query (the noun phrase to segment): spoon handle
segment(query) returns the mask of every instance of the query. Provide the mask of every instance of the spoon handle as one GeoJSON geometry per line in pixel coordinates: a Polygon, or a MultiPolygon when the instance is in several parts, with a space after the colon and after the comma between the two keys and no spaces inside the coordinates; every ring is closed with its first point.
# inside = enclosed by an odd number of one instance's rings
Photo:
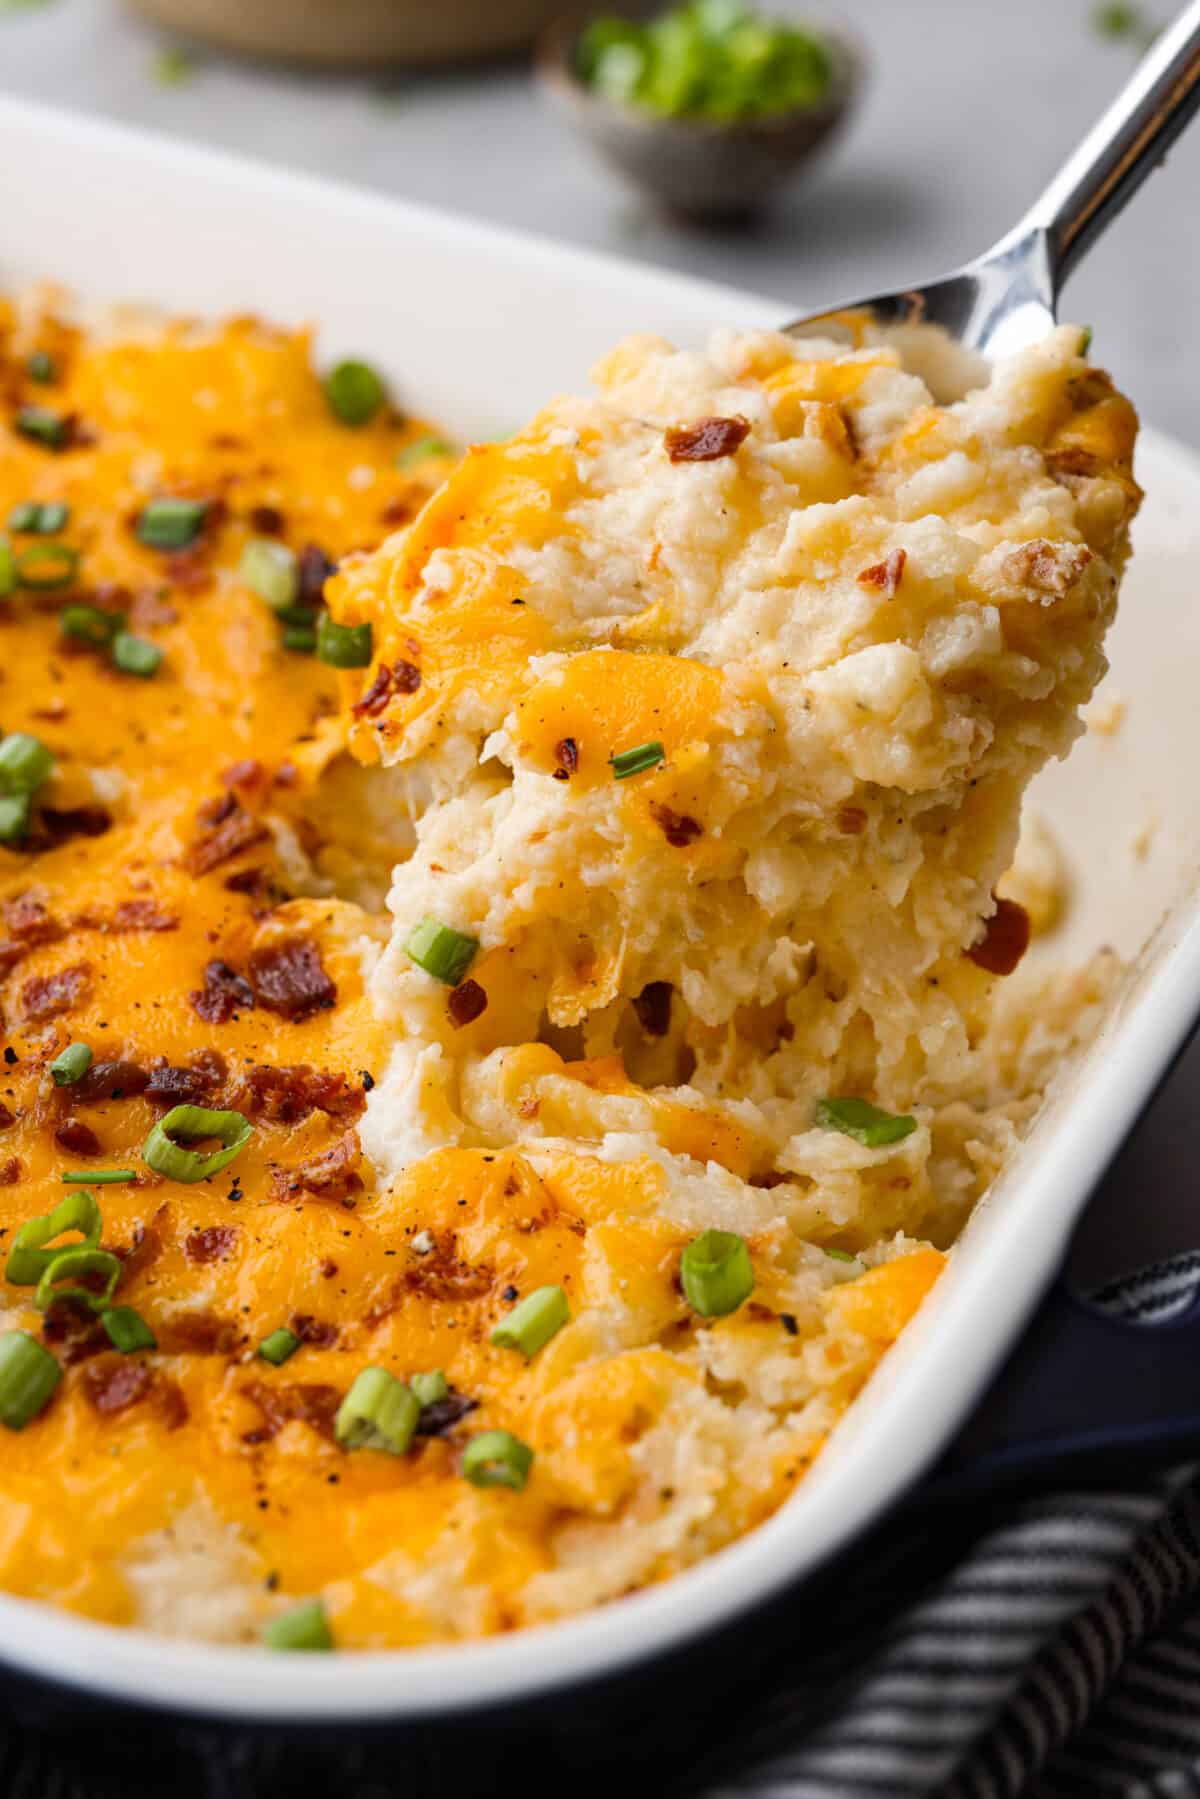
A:
{"type": "Polygon", "coordinates": [[[1075,150],[1013,232],[1007,235],[1003,246],[1042,235],[1048,257],[1052,301],[1081,258],[1164,157],[1200,105],[1200,0],[1192,0],[1154,43],[1123,90],[1075,150]]]}

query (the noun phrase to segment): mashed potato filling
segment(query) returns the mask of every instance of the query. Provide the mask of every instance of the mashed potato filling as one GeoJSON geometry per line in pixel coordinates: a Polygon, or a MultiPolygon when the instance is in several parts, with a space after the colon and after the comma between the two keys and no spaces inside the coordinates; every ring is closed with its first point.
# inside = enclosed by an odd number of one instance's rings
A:
{"type": "MultiPolygon", "coordinates": [[[[1058,885],[1052,840],[1032,839],[1013,874],[1023,790],[1042,764],[1068,750],[1099,677],[1135,506],[1133,411],[1065,326],[954,403],[941,403],[890,347],[722,334],[702,353],[632,338],[600,364],[594,397],[559,399],[512,439],[401,475],[419,428],[392,414],[359,431],[328,419],[301,340],[241,322],[94,345],[56,325],[60,394],[87,428],[59,459],[17,440],[0,448],[3,502],[70,500],[87,591],[10,608],[6,726],[51,743],[55,813],[105,795],[103,834],[0,849],[8,1063],[0,1205],[6,1234],[57,1203],[64,1167],[133,1167],[135,1181],[98,1189],[126,1303],[153,1328],[155,1348],[119,1356],[88,1319],[39,1318],[19,1284],[4,1288],[5,1327],[44,1333],[65,1371],[45,1413],[3,1443],[0,1581],[8,1589],[163,1633],[247,1642],[296,1601],[319,1597],[337,1647],[397,1646],[471,1637],[563,1616],[667,1577],[751,1529],[781,1504],[938,1277],[960,1226],[1034,1116],[1054,1067],[1091,1032],[1112,981],[1108,959],[1023,993],[1013,972],[1033,926],[1053,923],[1058,885]],[[246,537],[264,532],[339,565],[321,591],[342,627],[370,627],[371,662],[341,674],[293,656],[239,572],[246,537]],[[56,608],[108,584],[166,646],[163,668],[132,705],[107,663],[61,652],[56,608]],[[255,1131],[231,1169],[191,1185],[144,1168],[139,1147],[170,1097],[239,1109],[255,1131]],[[364,1369],[441,1377],[401,1452],[347,1445],[341,1408],[364,1369]],[[211,524],[193,561],[159,561],[127,528],[148,493],[205,495],[211,524]],[[750,1280],[727,1311],[699,1303],[688,1254],[712,1230],[738,1242],[750,1280]],[[112,1073],[73,1094],[53,1085],[51,1060],[81,1038],[112,1073]],[[555,1325],[526,1355],[516,1323],[550,1289],[555,1325]],[[476,1478],[491,1432],[507,1433],[510,1485],[476,1478]],[[284,1326],[297,1344],[283,1363],[258,1352],[284,1326]]],[[[53,323],[0,313],[0,344],[12,374],[53,323]]]]}

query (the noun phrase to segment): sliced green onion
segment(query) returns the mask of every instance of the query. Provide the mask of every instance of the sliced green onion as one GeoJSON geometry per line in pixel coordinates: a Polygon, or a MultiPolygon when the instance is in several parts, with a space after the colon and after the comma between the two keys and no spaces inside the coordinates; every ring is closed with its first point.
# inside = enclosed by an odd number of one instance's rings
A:
{"type": "Polygon", "coordinates": [[[892,1115],[859,1098],[850,1097],[820,1100],[815,1109],[815,1124],[821,1128],[837,1131],[870,1148],[882,1147],[904,1139],[917,1129],[917,1121],[912,1115],[892,1115]]]}
{"type": "Polygon", "coordinates": [[[137,1171],[129,1169],[100,1169],[92,1170],[69,1171],[61,1174],[60,1179],[63,1184],[91,1184],[104,1185],[127,1184],[137,1181],[137,1171]]]}
{"type": "Polygon", "coordinates": [[[328,612],[323,611],[318,617],[316,643],[317,658],[331,666],[346,669],[370,666],[373,656],[373,633],[370,623],[353,626],[346,626],[336,623],[328,612]]]}
{"type": "Polygon", "coordinates": [[[270,1620],[263,1632],[263,1646],[275,1651],[304,1652],[324,1652],[333,1650],[334,1644],[324,1604],[319,1598],[304,1602],[270,1620]]]}
{"type": "Polygon", "coordinates": [[[1089,325],[1081,328],[1078,351],[1078,355],[1082,358],[1087,358],[1093,341],[1094,333],[1093,327],[1089,325]]]}
{"type": "Polygon", "coordinates": [[[10,843],[22,840],[28,833],[31,820],[31,803],[29,795],[0,795],[0,842],[10,843]]]}
{"type": "Polygon", "coordinates": [[[570,1311],[566,1293],[560,1285],[548,1285],[529,1293],[491,1333],[491,1342],[496,1346],[519,1350],[528,1361],[569,1321],[570,1311]]]}
{"type": "Polygon", "coordinates": [[[433,435],[421,438],[406,446],[395,457],[395,466],[401,470],[407,470],[428,459],[452,457],[455,453],[451,445],[433,435]]]}
{"type": "Polygon", "coordinates": [[[684,1294],[694,1311],[705,1317],[725,1316],[737,1310],[754,1290],[754,1273],[748,1246],[740,1235],[710,1228],[688,1244],[681,1257],[680,1273],[684,1294]]]}
{"type": "Polygon", "coordinates": [[[827,1257],[843,1263],[854,1264],[858,1259],[851,1253],[836,1247],[824,1246],[824,1253],[827,1257]]]}
{"type": "Polygon", "coordinates": [[[382,378],[367,364],[358,360],[345,360],[336,365],[325,377],[323,387],[328,407],[342,423],[356,427],[368,423],[386,402],[387,392],[382,378]]]}
{"type": "Polygon", "coordinates": [[[163,661],[163,651],[159,646],[124,630],[118,630],[112,641],[111,654],[113,663],[121,672],[149,679],[156,673],[163,661]]]}
{"type": "Polygon", "coordinates": [[[371,1448],[397,1455],[406,1454],[414,1435],[421,1407],[412,1389],[383,1367],[372,1366],[362,1370],[356,1377],[335,1417],[335,1438],[347,1450],[371,1448]]]}
{"type": "Polygon", "coordinates": [[[57,1252],[39,1279],[33,1298],[34,1307],[43,1312],[57,1301],[64,1299],[78,1302],[95,1312],[102,1312],[108,1308],[122,1271],[122,1262],[113,1253],[92,1247],[72,1247],[57,1252]],[[99,1293],[82,1285],[59,1286],[62,1281],[84,1276],[101,1276],[104,1283],[99,1293]]]}
{"type": "Polygon", "coordinates": [[[5,1279],[16,1285],[36,1285],[64,1248],[50,1249],[46,1247],[68,1231],[79,1231],[82,1242],[68,1246],[92,1249],[99,1245],[102,1229],[100,1209],[90,1192],[81,1191],[67,1196],[47,1215],[29,1220],[18,1229],[13,1237],[5,1270],[5,1279]]]}
{"type": "Polygon", "coordinates": [[[135,535],[145,545],[158,550],[173,551],[188,547],[202,531],[208,508],[208,501],[171,497],[164,497],[148,502],[139,515],[135,525],[135,535]]]}
{"type": "Polygon", "coordinates": [[[49,448],[57,450],[65,447],[70,440],[72,426],[70,417],[38,405],[28,405],[20,408],[14,419],[15,428],[20,434],[49,448]]]}
{"type": "Polygon", "coordinates": [[[449,1384],[445,1375],[441,1370],[414,1374],[409,1381],[410,1388],[422,1409],[445,1399],[449,1393],[449,1384]]]}
{"type": "Polygon", "coordinates": [[[80,1080],[92,1064],[93,1054],[89,1046],[81,1041],[74,1041],[64,1048],[48,1067],[55,1085],[60,1087],[68,1086],[80,1080]]]}
{"type": "Polygon", "coordinates": [[[298,563],[295,553],[285,544],[271,538],[255,537],[246,542],[240,561],[239,574],[244,584],[277,612],[292,606],[296,599],[299,587],[298,563]]]}
{"type": "Polygon", "coordinates": [[[115,1349],[124,1354],[157,1348],[157,1340],[153,1332],[136,1310],[127,1306],[112,1307],[104,1313],[101,1321],[104,1329],[115,1349]]]}
{"type": "Polygon", "coordinates": [[[197,1182],[219,1172],[231,1163],[253,1136],[253,1125],[237,1110],[216,1110],[184,1104],[172,1108],[154,1125],[143,1146],[143,1159],[152,1170],[168,1178],[187,1183],[197,1182]],[[223,1146],[217,1151],[205,1155],[186,1147],[187,1142],[215,1137],[223,1146]]]}
{"type": "Polygon", "coordinates": [[[25,370],[28,378],[39,384],[50,384],[56,380],[58,371],[53,358],[45,350],[38,350],[31,353],[26,361],[25,370]]]}
{"type": "Polygon", "coordinates": [[[272,1332],[259,1344],[257,1353],[263,1359],[275,1366],[283,1365],[301,1346],[301,1339],[289,1329],[281,1327],[272,1332]]]}
{"type": "Polygon", "coordinates": [[[405,953],[421,968],[450,987],[460,984],[481,948],[477,938],[450,928],[426,916],[412,929],[403,946],[405,953]]]}
{"type": "Polygon", "coordinates": [[[614,779],[622,780],[646,771],[663,762],[665,753],[662,742],[652,741],[615,754],[609,758],[614,779]]]}
{"type": "Polygon", "coordinates": [[[317,647],[317,631],[313,625],[290,624],[285,627],[282,633],[281,640],[284,649],[294,653],[313,654],[317,647]]]}
{"type": "Polygon", "coordinates": [[[80,558],[79,551],[73,546],[59,540],[48,540],[43,543],[31,544],[15,557],[15,573],[18,586],[39,591],[48,591],[71,585],[77,574],[80,558]]]}
{"type": "Polygon", "coordinates": [[[0,598],[7,598],[14,592],[17,584],[15,557],[9,540],[4,536],[0,536],[0,598]]]}
{"type": "Polygon", "coordinates": [[[0,740],[0,791],[26,795],[36,792],[44,783],[54,768],[54,755],[37,737],[23,732],[15,732],[0,740]]]}
{"type": "Polygon", "coordinates": [[[122,627],[121,616],[105,612],[91,605],[76,604],[65,607],[59,614],[59,627],[62,634],[99,648],[106,647],[122,627]]]}
{"type": "Polygon", "coordinates": [[[0,1420],[9,1430],[20,1431],[44,1410],[58,1385],[62,1371],[56,1359],[28,1332],[15,1330],[0,1334],[0,1420]]]}
{"type": "Polygon", "coordinates": [[[36,532],[40,509],[36,502],[23,502],[12,508],[6,521],[6,528],[16,533],[36,532]]]}
{"type": "Polygon", "coordinates": [[[506,1430],[492,1430],[474,1437],[464,1451],[461,1464],[464,1477],[473,1485],[479,1487],[505,1486],[520,1492],[526,1484],[534,1456],[533,1449],[506,1430]]]}
{"type": "Polygon", "coordinates": [[[22,502],[12,509],[6,522],[8,529],[18,533],[52,535],[66,526],[70,515],[68,506],[61,502],[22,502]]]}

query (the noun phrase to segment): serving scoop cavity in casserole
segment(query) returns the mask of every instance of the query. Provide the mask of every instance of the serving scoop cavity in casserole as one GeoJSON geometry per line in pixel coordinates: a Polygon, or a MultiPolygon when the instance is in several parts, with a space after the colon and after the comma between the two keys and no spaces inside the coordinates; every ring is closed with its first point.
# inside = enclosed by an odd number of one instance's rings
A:
{"type": "Polygon", "coordinates": [[[635,338],[599,366],[597,398],[558,400],[517,435],[450,461],[441,442],[382,407],[368,424],[331,415],[301,340],[251,321],[88,335],[47,305],[6,314],[3,359],[11,378],[0,477],[11,551],[3,725],[53,758],[3,856],[8,1071],[1,1213],[10,1250],[4,1324],[59,1368],[44,1401],[5,1441],[0,1581],[8,1590],[172,1634],[293,1646],[298,1601],[339,1648],[408,1645],[479,1636],[578,1611],[669,1576],[751,1529],[781,1504],[937,1277],[957,1232],[1035,1114],[1050,1071],[1091,1032],[1112,980],[1112,959],[1023,985],[1027,913],[996,891],[1015,856],[1022,791],[1041,765],[1067,751],[1098,678],[1135,507],[1133,411],[1065,326],[956,405],[939,406],[891,350],[722,334],[703,354],[635,338]],[[28,1227],[57,1208],[69,1173],[95,1198],[55,1237],[28,1227]],[[81,1241],[95,1260],[75,1270],[30,1260],[81,1241]]]}

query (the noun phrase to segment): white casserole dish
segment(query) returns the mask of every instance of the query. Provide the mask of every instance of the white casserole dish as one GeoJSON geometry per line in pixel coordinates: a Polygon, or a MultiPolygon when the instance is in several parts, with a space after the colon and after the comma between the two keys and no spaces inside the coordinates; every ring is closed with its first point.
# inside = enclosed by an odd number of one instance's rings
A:
{"type": "MultiPolygon", "coordinates": [[[[1139,476],[1148,494],[1112,651],[1112,684],[1129,704],[1121,732],[1085,738],[1069,764],[1044,776],[1033,803],[1059,830],[1077,874],[1081,898],[1053,953],[1079,955],[1104,940],[1139,956],[1136,975],[1091,1053],[1053,1095],[1028,1143],[974,1220],[944,1280],[793,1501],[756,1533],[673,1581],[582,1618],[509,1638],[454,1648],[305,1659],[166,1642],[0,1597],[0,1643],[10,1666],[104,1696],[173,1710],[290,1722],[409,1719],[524,1699],[619,1669],[696,1637],[821,1565],[916,1479],[949,1440],[1051,1278],[1090,1191],[1200,1012],[1200,917],[1190,873],[1200,848],[1200,782],[1171,778],[1198,732],[1193,669],[1200,665],[1200,610],[1193,603],[1200,546],[1200,458],[1149,434],[1140,449],[1139,476]],[[1151,829],[1139,860],[1134,841],[1151,829]]],[[[510,428],[552,389],[582,383],[591,359],[633,328],[696,343],[714,326],[772,324],[784,310],[744,294],[585,254],[10,100],[0,100],[0,167],[36,170],[38,180],[8,184],[0,284],[50,277],[89,301],[142,300],[175,312],[255,311],[287,321],[319,320],[324,350],[365,355],[388,371],[401,398],[465,436],[510,428]]],[[[1114,372],[1136,398],[1136,367],[1114,372]]]]}

